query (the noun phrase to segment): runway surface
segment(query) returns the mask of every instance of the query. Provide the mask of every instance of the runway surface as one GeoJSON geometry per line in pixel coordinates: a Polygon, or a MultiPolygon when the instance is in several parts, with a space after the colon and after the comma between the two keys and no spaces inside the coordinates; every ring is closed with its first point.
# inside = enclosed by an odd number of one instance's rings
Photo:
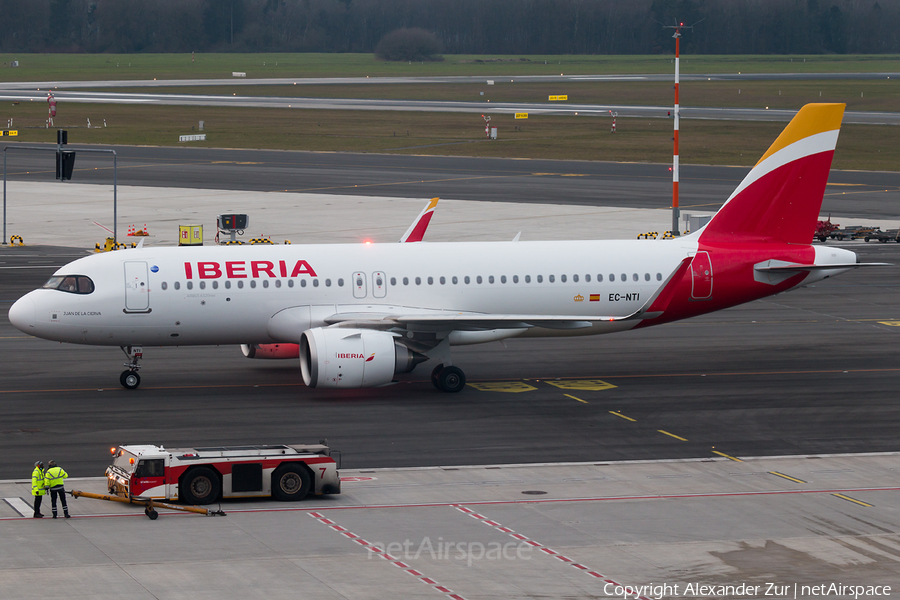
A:
{"type": "MultiPolygon", "coordinates": [[[[537,160],[280,151],[111,146],[117,152],[117,176],[119,185],[236,190],[279,191],[417,198],[441,197],[465,200],[642,208],[665,208],[671,206],[672,175],[667,164],[537,160]]],[[[826,215],[898,220],[897,202],[900,197],[900,172],[831,171],[822,209],[826,215]]],[[[684,212],[717,210],[747,174],[749,167],[680,165],[680,204],[684,212]]],[[[7,167],[9,180],[53,181],[55,145],[43,145],[44,151],[8,150],[7,167]]],[[[83,183],[113,184],[112,156],[108,155],[78,153],[73,181],[83,183]]],[[[22,202],[19,198],[9,197],[9,203],[22,202]]],[[[10,149],[22,146],[11,142],[10,149]]],[[[67,148],[78,151],[77,144],[67,148]]]]}
{"type": "MultiPolygon", "coordinates": [[[[469,76],[374,77],[319,77],[265,78],[241,77],[198,79],[173,79],[57,81],[20,81],[0,82],[0,90],[43,88],[57,90],[138,87],[154,88],[180,86],[194,87],[201,86],[318,85],[352,85],[369,84],[374,85],[447,83],[452,84],[485,83],[489,80],[500,81],[511,79],[524,83],[598,81],[670,81],[674,78],[672,73],[655,74],[505,75],[501,74],[469,76]]],[[[805,80],[876,80],[900,78],[900,72],[874,72],[870,73],[742,73],[680,74],[680,81],[756,81],[777,80],[782,81],[805,80]]]]}
{"type": "MultiPolygon", "coordinates": [[[[304,388],[296,361],[254,361],[243,358],[238,347],[145,348],[142,387],[130,393],[117,385],[124,357],[118,349],[71,346],[28,337],[9,326],[5,310],[21,294],[40,285],[56,268],[84,251],[25,247],[0,250],[0,349],[4,365],[1,373],[0,478],[22,477],[36,458],[63,460],[72,476],[98,476],[108,461],[108,448],[120,443],[204,444],[305,442],[324,439],[343,452],[345,466],[352,468],[403,466],[711,457],[719,454],[751,456],[896,451],[900,414],[896,409],[900,322],[896,269],[864,269],[787,294],[688,321],[632,333],[580,339],[526,340],[455,349],[454,356],[473,384],[455,396],[437,392],[430,384],[428,364],[388,388],[337,392],[304,388]]],[[[866,261],[900,262],[900,245],[859,242],[846,243],[866,261]]]]}
{"type": "MultiPolygon", "coordinates": [[[[671,106],[645,106],[612,104],[532,103],[392,100],[346,98],[308,98],[296,97],[142,93],[70,91],[60,90],[53,93],[60,102],[130,104],[134,105],[205,106],[255,108],[278,108],[320,110],[344,110],[482,113],[488,110],[492,113],[508,114],[608,116],[611,111],[621,117],[670,118],[671,106]]],[[[680,114],[682,119],[726,120],[788,122],[797,111],[772,109],[680,107],[680,114]]],[[[843,118],[844,124],[899,125],[900,112],[846,111],[843,118]]],[[[46,101],[46,91],[0,90],[0,102],[46,101]]]]}

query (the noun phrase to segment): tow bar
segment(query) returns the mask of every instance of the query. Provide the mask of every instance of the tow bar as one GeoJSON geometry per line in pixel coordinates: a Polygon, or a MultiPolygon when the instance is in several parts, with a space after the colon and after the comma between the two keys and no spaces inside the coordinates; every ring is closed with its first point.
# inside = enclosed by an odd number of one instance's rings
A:
{"type": "Polygon", "coordinates": [[[145,514],[152,520],[156,520],[160,514],[154,509],[161,508],[172,510],[200,514],[207,516],[224,516],[227,514],[221,510],[211,510],[194,506],[182,506],[159,502],[153,500],[130,497],[124,497],[107,494],[98,494],[76,490],[72,490],[70,493],[74,499],[81,497],[111,501],[129,504],[141,505],[145,507],[145,514]]]}

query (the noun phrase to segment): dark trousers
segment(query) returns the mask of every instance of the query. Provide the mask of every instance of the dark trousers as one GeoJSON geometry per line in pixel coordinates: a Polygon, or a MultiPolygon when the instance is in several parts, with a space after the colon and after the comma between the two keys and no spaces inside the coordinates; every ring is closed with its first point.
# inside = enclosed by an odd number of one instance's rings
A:
{"type": "Polygon", "coordinates": [[[64,487],[51,488],[50,493],[52,512],[53,516],[57,517],[57,497],[58,495],[62,505],[64,514],[68,516],[68,510],[64,487]]]}
{"type": "Polygon", "coordinates": [[[41,514],[40,509],[43,497],[43,495],[34,495],[34,516],[41,514]]]}

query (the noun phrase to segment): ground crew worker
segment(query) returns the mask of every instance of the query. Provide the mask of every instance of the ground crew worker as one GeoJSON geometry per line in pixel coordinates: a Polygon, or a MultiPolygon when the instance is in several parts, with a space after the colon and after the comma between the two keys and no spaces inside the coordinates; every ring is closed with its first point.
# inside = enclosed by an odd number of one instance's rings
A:
{"type": "Polygon", "coordinates": [[[48,468],[44,476],[46,486],[50,492],[52,512],[52,518],[57,519],[57,495],[60,498],[65,518],[70,518],[68,511],[66,498],[65,495],[64,482],[68,475],[62,468],[58,466],[54,460],[50,460],[48,464],[48,468]]]}
{"type": "Polygon", "coordinates": [[[34,469],[32,475],[32,494],[34,498],[34,511],[33,518],[41,518],[45,516],[40,513],[40,508],[43,496],[47,493],[45,485],[45,475],[42,461],[36,461],[34,464],[34,469]]]}

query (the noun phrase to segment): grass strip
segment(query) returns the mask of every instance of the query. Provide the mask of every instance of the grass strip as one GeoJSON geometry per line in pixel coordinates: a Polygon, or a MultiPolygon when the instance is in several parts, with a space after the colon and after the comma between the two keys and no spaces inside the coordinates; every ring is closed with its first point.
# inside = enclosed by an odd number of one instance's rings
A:
{"type": "MultiPolygon", "coordinates": [[[[0,61],[6,68],[0,70],[0,81],[109,80],[148,79],[231,78],[233,72],[243,72],[249,78],[297,77],[402,76],[470,76],[582,74],[671,73],[675,70],[673,55],[508,55],[446,55],[444,62],[416,63],[378,61],[372,54],[283,53],[239,54],[214,53],[188,54],[149,54],[0,54],[0,61]],[[12,61],[18,61],[19,67],[9,68],[12,61]]],[[[896,72],[898,55],[684,55],[681,61],[682,74],[721,73],[769,73],[896,72]]]]}
{"type": "MultiPolygon", "coordinates": [[[[611,119],[604,117],[570,116],[532,116],[526,120],[517,120],[511,115],[496,115],[490,123],[500,128],[498,141],[486,140],[481,115],[450,113],[343,111],[256,108],[137,106],[61,103],[55,125],[69,130],[69,144],[106,144],[212,147],[385,153],[670,163],[672,151],[672,121],[665,119],[618,118],[616,134],[610,132],[611,119]],[[178,142],[178,135],[198,133],[199,120],[205,121],[206,142],[178,142]],[[85,127],[89,118],[92,128],[85,127]]],[[[753,165],[783,129],[784,123],[684,120],[681,125],[680,152],[682,164],[753,165]]],[[[887,126],[844,125],[833,164],[836,169],[900,170],[900,128],[887,126]]],[[[46,103],[31,102],[15,107],[14,127],[20,135],[7,141],[56,143],[55,129],[45,128],[46,103]]]]}

